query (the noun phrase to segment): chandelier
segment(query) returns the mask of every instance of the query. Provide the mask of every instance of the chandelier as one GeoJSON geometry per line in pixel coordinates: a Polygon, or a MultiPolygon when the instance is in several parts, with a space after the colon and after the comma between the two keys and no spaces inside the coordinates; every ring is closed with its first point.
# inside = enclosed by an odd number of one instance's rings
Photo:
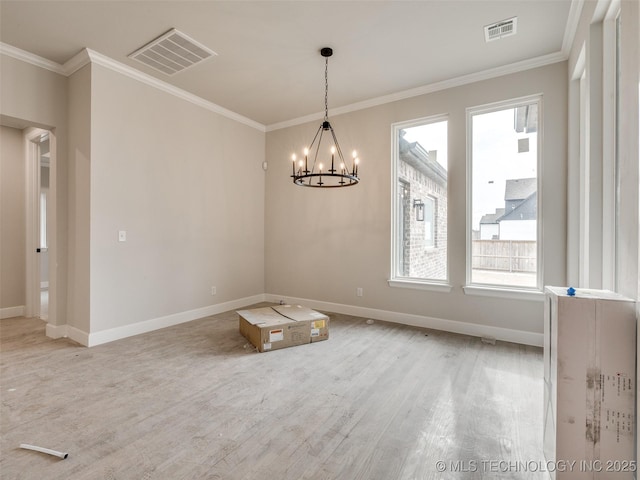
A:
{"type": "Polygon", "coordinates": [[[358,168],[359,159],[355,150],[352,153],[351,165],[347,164],[344,158],[333,128],[328,119],[328,58],[334,53],[331,48],[325,47],[320,50],[321,55],[325,58],[325,111],[324,120],[318,129],[309,147],[303,149],[303,158],[298,158],[295,153],[291,155],[292,165],[292,177],[295,184],[301,186],[321,188],[330,188],[351,186],[359,183],[358,168]],[[321,157],[321,147],[323,136],[328,139],[325,146],[326,150],[322,150],[322,154],[327,156],[321,157]],[[321,158],[327,158],[324,162],[321,158]]]}

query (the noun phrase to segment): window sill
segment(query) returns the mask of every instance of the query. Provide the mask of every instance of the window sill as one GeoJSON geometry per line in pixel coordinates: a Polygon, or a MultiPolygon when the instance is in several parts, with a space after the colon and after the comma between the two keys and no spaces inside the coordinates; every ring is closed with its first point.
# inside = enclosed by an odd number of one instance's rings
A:
{"type": "Polygon", "coordinates": [[[402,279],[404,280],[396,279],[389,279],[388,282],[389,286],[394,287],[411,289],[432,291],[446,293],[450,293],[452,286],[446,283],[439,283],[427,281],[423,281],[415,279],[402,279]]]}
{"type": "Polygon", "coordinates": [[[537,290],[529,290],[512,288],[508,288],[496,286],[488,286],[468,285],[463,287],[464,293],[468,295],[473,295],[493,297],[535,301],[544,301],[544,292],[537,290]]]}

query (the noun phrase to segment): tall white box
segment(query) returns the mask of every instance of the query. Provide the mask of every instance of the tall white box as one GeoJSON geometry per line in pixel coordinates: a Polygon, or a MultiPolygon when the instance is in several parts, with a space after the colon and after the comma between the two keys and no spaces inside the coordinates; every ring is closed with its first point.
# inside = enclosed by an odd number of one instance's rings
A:
{"type": "Polygon", "coordinates": [[[576,289],[575,296],[568,296],[566,287],[545,287],[544,357],[544,451],[547,461],[563,466],[551,474],[552,479],[634,479],[634,430],[636,331],[635,301],[609,291],[576,289]]]}

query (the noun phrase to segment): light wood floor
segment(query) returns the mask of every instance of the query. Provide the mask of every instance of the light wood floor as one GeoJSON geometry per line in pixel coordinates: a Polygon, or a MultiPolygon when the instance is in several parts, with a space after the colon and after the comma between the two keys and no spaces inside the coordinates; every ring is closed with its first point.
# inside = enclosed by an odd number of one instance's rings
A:
{"type": "Polygon", "coordinates": [[[51,340],[44,336],[44,321],[20,318],[0,320],[1,437],[0,474],[1,479],[267,479],[342,479],[347,480],[545,478],[541,473],[529,474],[499,465],[499,461],[543,462],[542,447],[543,362],[541,349],[505,343],[486,345],[476,338],[380,322],[368,325],[363,318],[331,314],[330,340],[261,354],[252,350],[238,331],[237,313],[229,312],[88,349],[65,339],[51,340]],[[67,460],[17,448],[22,442],[68,452],[67,460]],[[451,472],[452,464],[462,471],[476,462],[476,472],[451,472]],[[445,461],[446,472],[438,472],[437,461],[445,461]]]}

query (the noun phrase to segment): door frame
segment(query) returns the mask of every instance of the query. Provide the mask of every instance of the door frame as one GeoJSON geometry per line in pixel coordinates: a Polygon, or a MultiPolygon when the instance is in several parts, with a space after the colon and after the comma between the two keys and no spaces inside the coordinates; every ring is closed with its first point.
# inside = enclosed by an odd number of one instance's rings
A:
{"type": "Polygon", "coordinates": [[[49,280],[49,310],[47,322],[56,325],[56,299],[57,287],[55,266],[57,257],[56,240],[56,173],[57,169],[56,154],[56,139],[54,131],[30,127],[24,130],[26,195],[25,202],[26,226],[26,280],[25,317],[40,317],[40,293],[41,289],[40,270],[40,258],[37,250],[40,246],[40,153],[39,142],[43,134],[49,134],[50,161],[49,198],[47,205],[47,224],[49,280]]]}

